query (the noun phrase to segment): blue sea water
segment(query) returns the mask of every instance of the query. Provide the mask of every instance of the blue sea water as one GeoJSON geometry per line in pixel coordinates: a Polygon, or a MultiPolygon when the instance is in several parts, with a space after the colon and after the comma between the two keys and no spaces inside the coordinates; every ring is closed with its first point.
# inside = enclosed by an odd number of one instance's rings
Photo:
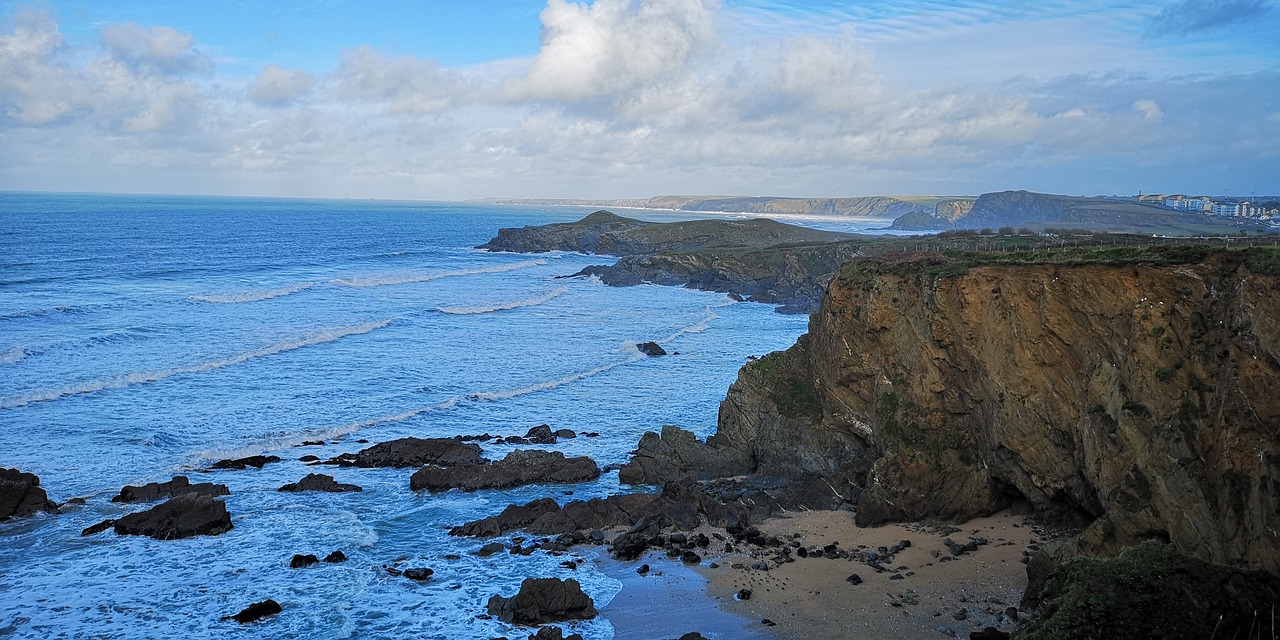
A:
{"type": "MultiPolygon", "coordinates": [[[[621,586],[588,563],[575,572],[547,554],[479,558],[468,553],[481,543],[447,536],[447,528],[548,494],[562,501],[621,492],[614,472],[593,483],[434,495],[409,491],[409,470],[311,468],[296,459],[308,453],[326,458],[400,436],[447,437],[462,434],[521,434],[536,424],[598,433],[549,447],[609,464],[624,462],[642,433],[672,423],[705,435],[714,430],[717,405],[746,357],[788,347],[805,329],[806,319],[712,293],[657,286],[610,288],[593,279],[553,279],[609,258],[563,253],[520,255],[477,251],[499,228],[575,220],[590,210],[445,203],[0,193],[0,466],[35,472],[54,501],[85,497],[85,506],[66,505],[62,512],[0,523],[0,636],[20,638],[143,638],[166,637],[325,638],[356,637],[481,638],[524,635],[502,622],[478,618],[491,594],[513,594],[523,577],[573,577],[602,606],[621,586]],[[176,474],[229,485],[234,528],[223,535],[164,542],[139,537],[79,536],[83,527],[142,508],[109,502],[123,485],[166,480],[176,474]],[[275,489],[316,470],[365,488],[354,494],[280,493],[275,489]],[[218,620],[266,597],[280,601],[286,612],[260,624],[242,626],[218,620]],[[280,455],[285,461],[246,471],[204,472],[212,461],[260,453],[280,455]],[[327,554],[337,548],[351,559],[344,564],[288,569],[293,553],[327,554]],[[433,567],[435,577],[424,585],[389,575],[382,567],[392,564],[433,567]],[[633,344],[655,339],[678,356],[645,359],[633,344]]],[[[591,640],[614,637],[607,615],[573,627],[591,640]]],[[[655,221],[697,217],[673,212],[628,212],[655,221]]],[[[868,227],[867,222],[808,222],[841,231],[868,227]]],[[[499,459],[513,447],[488,444],[484,455],[499,459]]]]}

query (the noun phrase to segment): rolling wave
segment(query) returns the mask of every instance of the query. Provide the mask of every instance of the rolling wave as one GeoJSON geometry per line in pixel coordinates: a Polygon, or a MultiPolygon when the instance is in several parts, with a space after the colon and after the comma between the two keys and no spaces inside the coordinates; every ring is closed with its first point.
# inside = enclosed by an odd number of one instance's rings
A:
{"type": "Polygon", "coordinates": [[[201,373],[237,365],[259,358],[278,354],[306,347],[335,341],[345,337],[363,334],[388,326],[395,318],[361,324],[327,329],[258,349],[237,354],[226,358],[183,367],[149,371],[141,371],[56,389],[41,390],[0,400],[0,409],[19,407],[36,402],[51,401],[70,396],[79,395],[155,382],[179,375],[201,373]]]}
{"type": "Polygon", "coordinates": [[[488,305],[467,307],[442,307],[436,310],[446,314],[457,315],[468,315],[481,314],[514,309],[540,305],[558,297],[568,292],[568,287],[559,287],[545,294],[536,297],[488,305]]]}
{"type": "Polygon", "coordinates": [[[24,347],[20,346],[15,346],[10,349],[0,354],[0,364],[13,364],[27,357],[28,353],[24,347]]]}
{"type": "Polygon", "coordinates": [[[222,295],[204,295],[190,296],[189,300],[201,302],[229,304],[255,302],[284,296],[299,292],[313,287],[315,283],[310,282],[275,289],[252,291],[222,295]]]}
{"type": "Polygon", "coordinates": [[[391,275],[369,278],[358,278],[338,279],[332,280],[336,284],[354,287],[370,287],[416,283],[434,280],[442,278],[506,272],[536,266],[546,265],[548,261],[541,259],[536,259],[501,265],[469,269],[421,274],[391,275]]]}

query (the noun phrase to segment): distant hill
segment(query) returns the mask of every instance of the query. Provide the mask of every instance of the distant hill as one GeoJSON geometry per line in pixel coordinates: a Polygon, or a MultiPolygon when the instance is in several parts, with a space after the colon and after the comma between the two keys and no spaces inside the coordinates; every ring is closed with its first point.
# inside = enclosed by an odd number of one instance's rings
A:
{"type": "Polygon", "coordinates": [[[895,220],[891,228],[902,230],[927,231],[1013,227],[1027,227],[1038,229],[1057,227],[1147,233],[1189,234],[1237,232],[1242,229],[1264,228],[1261,224],[1250,221],[1239,221],[1200,213],[1175,211],[1152,205],[1099,197],[1082,197],[1019,191],[1004,191],[980,195],[967,211],[954,207],[940,215],[942,204],[932,213],[913,211],[895,220]]]}
{"type": "Polygon", "coordinates": [[[520,204],[619,207],[675,210],[695,212],[740,213],[768,215],[819,215],[878,218],[898,218],[906,214],[916,212],[931,214],[944,202],[956,202],[956,198],[940,197],[913,197],[875,196],[832,198],[808,198],[749,196],[708,196],[665,195],[644,199],[590,200],[522,199],[488,199],[484,201],[501,204],[520,204]]]}

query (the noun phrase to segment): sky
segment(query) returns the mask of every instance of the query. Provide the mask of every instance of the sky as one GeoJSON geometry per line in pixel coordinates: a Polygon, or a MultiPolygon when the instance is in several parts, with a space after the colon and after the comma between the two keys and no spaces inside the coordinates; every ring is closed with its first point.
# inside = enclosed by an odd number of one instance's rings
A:
{"type": "Polygon", "coordinates": [[[1214,196],[1280,193],[1280,0],[865,0],[857,2],[778,0],[330,0],[155,0],[0,0],[0,190],[70,191],[441,200],[485,198],[633,198],[667,194],[807,196],[960,195],[1015,189],[1071,194],[1183,193],[1214,196]]]}

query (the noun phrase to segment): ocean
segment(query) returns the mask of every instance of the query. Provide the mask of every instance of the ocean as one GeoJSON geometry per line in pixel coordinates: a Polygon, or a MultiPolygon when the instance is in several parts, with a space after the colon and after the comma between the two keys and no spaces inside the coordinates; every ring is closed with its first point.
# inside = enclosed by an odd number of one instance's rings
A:
{"type": "MultiPolygon", "coordinates": [[[[672,423],[704,436],[714,431],[718,403],[747,357],[789,347],[806,328],[807,317],[777,314],[769,305],[735,302],[723,294],[657,286],[611,288],[591,278],[554,279],[612,258],[566,253],[519,255],[476,251],[501,228],[577,220],[591,209],[445,203],[65,194],[0,193],[0,466],[36,473],[54,501],[85,497],[85,505],[0,523],[0,636],[19,638],[301,638],[386,637],[453,638],[525,637],[529,631],[479,617],[492,594],[512,595],[524,577],[576,577],[600,608],[618,592],[620,583],[587,563],[573,571],[553,555],[475,557],[479,541],[448,537],[448,528],[549,494],[562,502],[624,492],[613,471],[590,483],[436,495],[409,490],[410,470],[307,467],[297,458],[310,454],[325,459],[394,438],[476,434],[521,435],[537,424],[601,434],[542,447],[592,457],[602,466],[624,462],[643,432],[672,423]],[[103,534],[81,538],[83,527],[146,507],[109,502],[124,485],[168,480],[176,474],[227,485],[234,529],[222,535],[171,541],[103,534]],[[364,488],[359,494],[281,493],[276,489],[311,472],[327,473],[364,488]],[[219,620],[267,597],[281,602],[285,613],[249,626],[219,620]],[[275,454],[284,461],[245,471],[205,471],[216,459],[275,454]],[[290,570],[291,555],[344,551],[347,563],[290,570]],[[389,575],[384,565],[434,568],[434,579],[422,584],[389,575]],[[678,355],[647,359],[633,345],[651,339],[678,355]]],[[[887,221],[807,220],[802,224],[844,231],[864,230],[887,221]]],[[[573,627],[591,640],[614,637],[607,615],[573,627]]],[[[660,222],[708,216],[658,211],[618,212],[660,222]]],[[[515,447],[489,444],[484,455],[499,459],[515,447]]]]}

